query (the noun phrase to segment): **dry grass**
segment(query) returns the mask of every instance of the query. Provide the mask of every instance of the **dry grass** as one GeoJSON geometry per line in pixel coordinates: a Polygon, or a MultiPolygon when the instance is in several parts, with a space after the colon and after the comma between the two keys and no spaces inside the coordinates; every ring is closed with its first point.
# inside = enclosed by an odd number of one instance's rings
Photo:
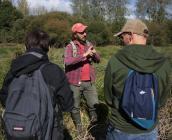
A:
{"type": "Polygon", "coordinates": [[[160,121],[159,119],[159,140],[172,140],[172,97],[168,99],[166,105],[160,110],[159,117],[160,121]]]}
{"type": "MultiPolygon", "coordinates": [[[[170,98],[169,98],[165,106],[160,110],[159,117],[160,122],[159,127],[159,140],[172,140],[172,97],[170,98]]],[[[103,101],[104,100],[103,93],[103,87],[104,71],[107,64],[107,62],[114,52],[118,50],[119,48],[112,47],[106,48],[107,47],[97,48],[97,51],[100,52],[102,59],[101,58],[101,63],[97,65],[95,65],[97,74],[97,80],[96,85],[99,95],[99,99],[103,101]]],[[[69,113],[65,113],[64,116],[64,123],[68,130],[69,130],[71,137],[72,135],[73,140],[94,140],[94,139],[90,134],[88,128],[89,124],[89,120],[86,114],[88,114],[83,110],[82,109],[81,114],[83,125],[83,132],[77,136],[77,132],[75,128],[69,113]]],[[[1,60],[0,63],[2,67],[0,71],[0,84],[1,86],[4,76],[8,69],[10,64],[10,60],[14,57],[14,53],[15,53],[14,49],[10,50],[12,48],[7,48],[3,47],[0,52],[0,56],[1,60]]],[[[49,56],[51,61],[58,64],[62,67],[63,67],[63,60],[62,55],[64,50],[62,49],[50,49],[49,56]]],[[[163,47],[160,51],[164,51],[164,53],[168,52],[172,52],[172,47],[170,48],[166,48],[166,51],[163,47]]],[[[0,140],[3,140],[3,133],[1,128],[0,131],[0,140]]],[[[2,112],[2,108],[0,105],[0,115],[2,112]]],[[[19,48],[17,52],[22,50],[24,50],[19,48]]]]}

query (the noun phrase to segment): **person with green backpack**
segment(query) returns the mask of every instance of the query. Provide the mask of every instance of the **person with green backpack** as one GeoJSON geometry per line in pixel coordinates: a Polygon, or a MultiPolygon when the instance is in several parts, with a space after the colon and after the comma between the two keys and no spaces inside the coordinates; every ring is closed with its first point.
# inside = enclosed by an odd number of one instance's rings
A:
{"type": "Polygon", "coordinates": [[[93,65],[93,63],[99,63],[100,61],[100,57],[95,48],[87,39],[86,41],[87,34],[86,32],[87,26],[81,23],[77,23],[72,26],[71,32],[72,30],[72,40],[65,48],[64,60],[66,77],[67,77],[68,81],[73,92],[74,100],[74,107],[71,114],[75,125],[79,133],[82,131],[82,126],[80,112],[80,108],[81,98],[82,94],[85,97],[89,112],[89,116],[91,121],[96,121],[97,117],[94,105],[98,103],[98,97],[95,85],[94,86],[95,78],[95,73],[93,65]]]}

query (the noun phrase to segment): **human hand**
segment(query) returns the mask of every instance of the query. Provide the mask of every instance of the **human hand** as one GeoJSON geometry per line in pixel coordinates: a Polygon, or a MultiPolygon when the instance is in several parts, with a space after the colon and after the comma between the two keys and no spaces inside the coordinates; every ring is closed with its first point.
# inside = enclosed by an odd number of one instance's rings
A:
{"type": "Polygon", "coordinates": [[[96,52],[95,48],[93,48],[92,51],[93,54],[97,53],[96,52]]]}
{"type": "Polygon", "coordinates": [[[94,53],[92,45],[91,47],[89,47],[87,51],[85,51],[87,52],[82,55],[85,56],[83,57],[92,56],[94,55],[93,51],[94,53]]]}

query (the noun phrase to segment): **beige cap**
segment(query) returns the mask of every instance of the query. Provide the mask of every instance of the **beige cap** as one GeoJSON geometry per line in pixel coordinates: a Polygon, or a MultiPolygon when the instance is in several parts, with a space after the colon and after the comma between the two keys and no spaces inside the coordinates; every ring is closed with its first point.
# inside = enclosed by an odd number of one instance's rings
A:
{"type": "Polygon", "coordinates": [[[120,32],[114,35],[115,36],[120,36],[122,33],[126,32],[130,32],[135,33],[141,35],[148,36],[148,29],[146,25],[141,20],[137,19],[130,19],[132,20],[127,20],[127,21],[120,32]]]}

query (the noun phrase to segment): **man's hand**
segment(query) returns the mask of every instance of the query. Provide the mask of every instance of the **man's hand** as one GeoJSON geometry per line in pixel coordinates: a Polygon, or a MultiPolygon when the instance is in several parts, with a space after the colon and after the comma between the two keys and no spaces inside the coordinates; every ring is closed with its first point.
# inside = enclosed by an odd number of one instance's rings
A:
{"type": "Polygon", "coordinates": [[[92,51],[93,54],[97,53],[96,52],[95,48],[93,48],[92,51]]]}
{"type": "Polygon", "coordinates": [[[85,57],[92,56],[95,55],[93,54],[97,52],[95,50],[92,45],[91,47],[89,47],[87,51],[85,51],[87,52],[82,55],[85,57]]]}

